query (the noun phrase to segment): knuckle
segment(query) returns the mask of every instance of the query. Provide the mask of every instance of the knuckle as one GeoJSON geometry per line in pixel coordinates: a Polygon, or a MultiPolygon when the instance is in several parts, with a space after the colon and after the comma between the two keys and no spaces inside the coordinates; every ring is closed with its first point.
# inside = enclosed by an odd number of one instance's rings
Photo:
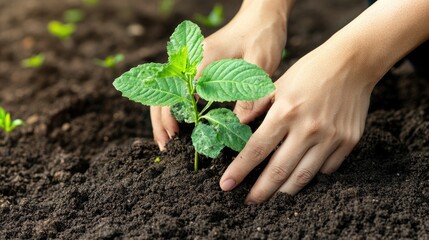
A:
{"type": "Polygon", "coordinates": [[[258,164],[266,157],[267,153],[267,151],[265,147],[261,145],[257,144],[259,145],[250,145],[247,159],[248,159],[255,163],[253,164],[258,164]]]}
{"type": "Polygon", "coordinates": [[[313,172],[307,169],[303,169],[299,170],[296,176],[295,181],[296,185],[300,187],[303,187],[307,185],[312,179],[314,175],[313,172]]]}
{"type": "Polygon", "coordinates": [[[322,124],[320,120],[313,120],[308,124],[307,129],[308,135],[312,136],[317,134],[321,132],[322,128],[322,124]]]}
{"type": "Polygon", "coordinates": [[[254,102],[250,101],[240,101],[238,102],[237,103],[236,107],[238,110],[245,111],[252,111],[254,107],[254,102]]]}
{"type": "Polygon", "coordinates": [[[269,176],[272,182],[277,183],[282,183],[286,180],[289,175],[289,171],[284,168],[285,167],[277,166],[271,166],[269,172],[269,176]]]}
{"type": "Polygon", "coordinates": [[[290,105],[285,108],[283,108],[283,110],[279,112],[279,116],[281,120],[286,121],[291,121],[295,119],[299,114],[300,109],[299,105],[290,105]]]}

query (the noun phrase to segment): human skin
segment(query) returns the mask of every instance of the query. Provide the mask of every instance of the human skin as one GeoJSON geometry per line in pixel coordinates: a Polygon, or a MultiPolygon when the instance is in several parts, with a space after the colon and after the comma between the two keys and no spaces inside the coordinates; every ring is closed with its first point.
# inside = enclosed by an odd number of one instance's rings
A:
{"type": "MultiPolygon", "coordinates": [[[[246,203],[255,204],[263,202],[270,198],[275,192],[279,191],[294,195],[310,182],[317,172],[332,173],[338,168],[360,139],[363,133],[371,93],[376,84],[391,67],[413,49],[429,38],[429,0],[379,0],[346,26],[317,48],[303,57],[275,82],[276,91],[270,96],[255,102],[237,103],[235,111],[241,122],[247,123],[263,113],[267,113],[262,123],[249,140],[245,147],[228,167],[220,180],[220,187],[225,191],[232,190],[258,165],[273,151],[272,157],[247,196],[246,203]]],[[[234,24],[229,24],[213,35],[213,39],[230,39],[234,31],[228,31],[228,26],[233,27],[238,24],[248,30],[256,30],[246,25],[258,26],[250,21],[241,21],[240,14],[244,14],[242,10],[259,12],[250,14],[268,14],[263,11],[275,11],[267,8],[253,8],[251,6],[269,2],[274,9],[287,14],[281,15],[271,14],[286,22],[288,13],[292,4],[287,0],[249,0],[244,2],[234,24]]],[[[267,60],[267,56],[276,56],[280,51],[265,34],[264,41],[256,41],[255,45],[262,49],[251,61],[263,67],[268,73],[277,67],[278,62],[276,57],[272,57],[267,60]]],[[[222,42],[212,46],[208,40],[205,52],[207,62],[218,59],[231,57],[231,55],[213,55],[217,46],[222,49],[222,42]]],[[[273,39],[280,38],[278,34],[284,35],[286,27],[279,27],[274,31],[268,31],[273,39]]],[[[247,37],[227,42],[234,47],[246,46],[247,37]]],[[[254,48],[241,48],[242,56],[249,56],[254,48]]]]}

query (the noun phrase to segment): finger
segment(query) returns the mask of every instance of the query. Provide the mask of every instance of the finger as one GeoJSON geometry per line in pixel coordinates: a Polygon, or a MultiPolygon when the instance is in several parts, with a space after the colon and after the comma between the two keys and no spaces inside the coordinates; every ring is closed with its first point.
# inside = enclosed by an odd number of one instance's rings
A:
{"type": "Polygon", "coordinates": [[[312,180],[324,163],[329,155],[336,149],[337,149],[337,145],[335,145],[328,147],[322,144],[318,144],[308,150],[308,151],[301,160],[285,183],[280,187],[279,191],[294,195],[298,192],[304,187],[312,180]]]}
{"type": "Polygon", "coordinates": [[[247,124],[252,121],[256,118],[260,116],[268,110],[272,104],[272,101],[273,95],[271,95],[256,101],[238,101],[235,106],[234,111],[241,123],[246,124],[247,124]]]}
{"type": "Polygon", "coordinates": [[[328,158],[319,171],[326,174],[330,174],[336,171],[341,165],[347,156],[353,149],[355,145],[353,144],[344,144],[344,145],[340,147],[332,154],[328,158]]]}
{"type": "Polygon", "coordinates": [[[160,150],[163,151],[165,150],[165,146],[168,140],[168,135],[163,126],[161,119],[161,107],[150,107],[151,122],[152,124],[153,133],[155,142],[158,144],[160,150]]]}
{"type": "Polygon", "coordinates": [[[276,115],[276,112],[273,107],[269,112],[261,125],[252,136],[244,148],[229,166],[221,178],[220,183],[222,190],[229,191],[239,184],[250,171],[262,162],[284,137],[287,133],[287,129],[285,124],[280,125],[276,115]]]}
{"type": "Polygon", "coordinates": [[[177,122],[171,113],[170,108],[171,107],[162,107],[161,110],[161,118],[162,124],[164,128],[168,135],[169,139],[172,139],[179,131],[179,127],[177,122]]]}
{"type": "Polygon", "coordinates": [[[246,203],[251,204],[256,204],[264,202],[268,199],[280,188],[290,175],[308,150],[314,145],[299,140],[301,135],[289,133],[289,134],[285,141],[273,155],[262,173],[249,193],[246,199],[246,203]]]}

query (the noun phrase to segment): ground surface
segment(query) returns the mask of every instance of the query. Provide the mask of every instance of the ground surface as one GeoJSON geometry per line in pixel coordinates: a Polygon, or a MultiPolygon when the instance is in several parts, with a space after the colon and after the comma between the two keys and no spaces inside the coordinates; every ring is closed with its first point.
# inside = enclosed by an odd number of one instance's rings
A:
{"type": "MultiPolygon", "coordinates": [[[[231,239],[322,238],[335,239],[342,238],[429,239],[429,81],[417,76],[405,66],[386,77],[374,92],[366,130],[361,141],[337,173],[330,176],[319,176],[295,198],[279,193],[268,203],[258,206],[246,206],[242,203],[260,169],[256,170],[244,183],[231,193],[220,192],[218,181],[223,171],[235,154],[228,151],[214,161],[203,160],[203,169],[197,173],[192,172],[192,149],[185,129],[180,137],[169,144],[167,153],[160,153],[152,142],[148,109],[123,98],[113,88],[111,84],[114,78],[130,67],[148,61],[164,61],[166,57],[163,52],[168,37],[178,22],[191,17],[196,10],[206,14],[213,1],[181,1],[171,18],[167,20],[157,17],[153,1],[140,0],[102,1],[101,5],[93,8],[83,7],[87,16],[71,40],[62,42],[47,34],[46,25],[49,20],[61,18],[63,11],[71,7],[81,7],[78,1],[37,0],[13,1],[0,0],[0,104],[15,116],[27,120],[27,125],[14,132],[9,141],[0,145],[0,239],[17,238],[111,239],[202,238],[231,239]],[[93,64],[93,58],[100,58],[119,52],[125,54],[125,61],[115,70],[103,69],[93,64]],[[46,53],[47,63],[39,70],[22,69],[19,64],[22,59],[38,52],[46,53]],[[143,25],[144,31],[141,36],[132,36],[129,26],[133,24],[143,25]],[[152,162],[159,156],[162,162],[152,162]]],[[[299,1],[292,18],[288,46],[289,60],[281,66],[277,76],[301,56],[319,44],[364,9],[364,1],[332,1],[299,1]]],[[[238,0],[227,11],[230,17],[236,10],[238,0]]]]}

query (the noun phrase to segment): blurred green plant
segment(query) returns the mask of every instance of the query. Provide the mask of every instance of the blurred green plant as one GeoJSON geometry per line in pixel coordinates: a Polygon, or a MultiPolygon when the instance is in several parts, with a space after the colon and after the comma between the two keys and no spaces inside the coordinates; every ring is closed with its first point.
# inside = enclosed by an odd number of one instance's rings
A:
{"type": "Polygon", "coordinates": [[[57,21],[53,20],[55,21],[50,21],[48,24],[48,31],[54,36],[62,40],[70,38],[70,36],[74,33],[76,29],[76,25],[72,23],[64,23],[57,21]]]}
{"type": "Polygon", "coordinates": [[[43,54],[38,54],[22,60],[21,62],[21,66],[25,68],[39,68],[43,65],[45,58],[43,54]]]}
{"type": "Polygon", "coordinates": [[[288,55],[288,51],[285,49],[283,49],[281,57],[282,60],[285,60],[286,59],[288,55]]]}
{"type": "Polygon", "coordinates": [[[82,0],[82,3],[87,6],[91,7],[96,6],[99,4],[99,0],[82,0]]]}
{"type": "Polygon", "coordinates": [[[66,10],[63,15],[63,20],[67,23],[78,23],[82,21],[85,17],[85,13],[82,10],[78,9],[68,9],[70,10],[66,10]]]}
{"type": "Polygon", "coordinates": [[[154,160],[154,163],[159,163],[161,161],[160,157],[156,157],[154,160]]]}
{"type": "Polygon", "coordinates": [[[124,59],[124,55],[120,54],[116,54],[116,55],[106,57],[105,59],[95,59],[95,63],[99,66],[106,68],[114,69],[116,68],[118,63],[122,62],[124,59]]]}
{"type": "Polygon", "coordinates": [[[216,4],[208,16],[205,16],[201,14],[195,14],[194,18],[197,22],[206,27],[214,28],[218,27],[223,23],[225,18],[224,13],[224,9],[222,4],[216,4]]]}
{"type": "Polygon", "coordinates": [[[12,119],[10,113],[6,112],[1,106],[0,108],[0,129],[3,129],[6,133],[8,136],[10,132],[11,132],[17,127],[23,125],[24,125],[24,121],[20,119],[16,119],[12,121],[12,119]]]}
{"type": "Polygon", "coordinates": [[[171,14],[175,4],[175,0],[160,0],[159,2],[159,6],[158,8],[159,14],[163,16],[164,17],[169,17],[171,14]]]}

